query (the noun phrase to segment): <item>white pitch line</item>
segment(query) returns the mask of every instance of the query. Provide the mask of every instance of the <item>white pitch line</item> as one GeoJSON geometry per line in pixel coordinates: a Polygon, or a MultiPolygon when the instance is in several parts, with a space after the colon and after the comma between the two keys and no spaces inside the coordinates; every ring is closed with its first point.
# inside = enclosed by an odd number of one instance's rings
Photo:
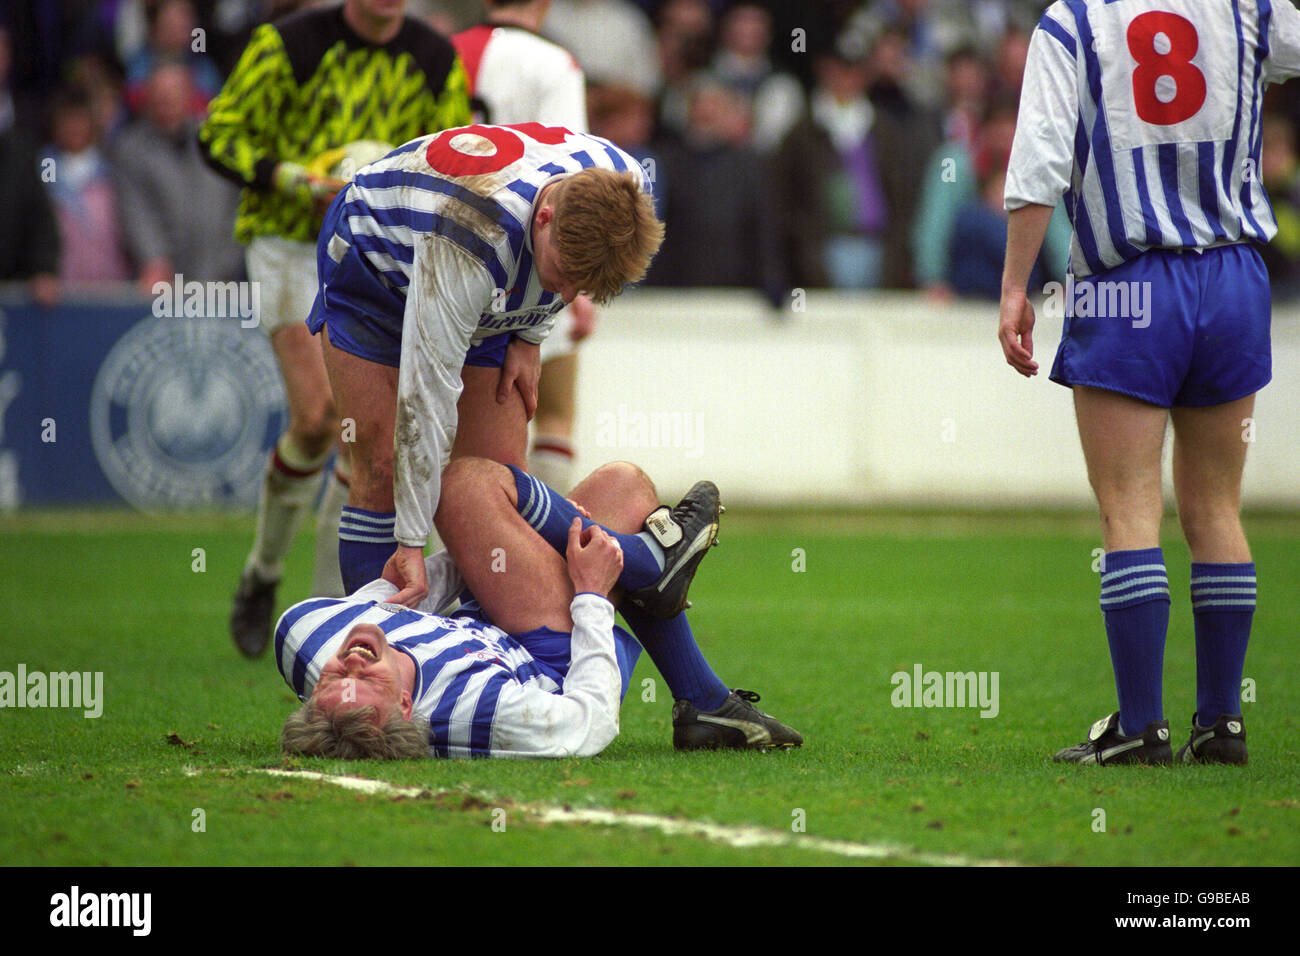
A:
{"type": "Polygon", "coordinates": [[[414,798],[431,792],[426,788],[412,787],[399,787],[383,781],[360,777],[340,775],[332,775],[311,771],[296,771],[273,769],[263,769],[259,771],[276,777],[302,778],[331,783],[347,789],[359,791],[365,793],[414,798]]]}
{"type": "MultiPolygon", "coordinates": [[[[696,836],[738,848],[771,847],[793,847],[856,859],[891,860],[922,865],[962,867],[1014,867],[1022,865],[1013,861],[974,858],[953,854],[935,854],[887,844],[860,843],[784,833],[751,826],[729,826],[642,813],[630,813],[600,809],[568,809],[556,806],[512,804],[511,808],[545,824],[621,826],[657,831],[672,836],[696,836]]],[[[396,786],[383,781],[353,776],[264,768],[249,768],[254,772],[282,778],[298,778],[327,783],[358,792],[410,798],[433,794],[428,788],[396,786]]],[[[488,803],[494,798],[481,794],[473,794],[488,803]]],[[[448,791],[448,795],[465,795],[465,791],[448,791]]],[[[186,775],[195,776],[198,772],[187,768],[186,775]]]]}

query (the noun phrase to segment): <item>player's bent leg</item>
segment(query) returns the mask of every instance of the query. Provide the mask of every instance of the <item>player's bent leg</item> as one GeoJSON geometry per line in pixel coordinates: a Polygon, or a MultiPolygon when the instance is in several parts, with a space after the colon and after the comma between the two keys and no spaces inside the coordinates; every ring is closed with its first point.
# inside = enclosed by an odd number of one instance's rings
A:
{"type": "Polygon", "coordinates": [[[1256,571],[1240,519],[1241,482],[1246,456],[1248,419],[1253,415],[1254,394],[1232,402],[1208,407],[1177,407],[1172,412],[1175,435],[1173,462],[1179,517],[1192,554],[1191,587],[1197,658],[1197,709],[1193,716],[1191,737],[1178,753],[1179,761],[1245,764],[1247,758],[1244,725],[1241,717],[1240,686],[1256,602],[1256,571]]]}
{"type": "Polygon", "coordinates": [[[569,607],[574,593],[564,557],[529,527],[517,510],[514,476],[504,465],[480,458],[465,458],[452,461],[444,471],[435,525],[444,544],[471,591],[492,623],[513,635],[545,627],[564,633],[573,630],[569,607]]]}
{"type": "Polygon", "coordinates": [[[230,630],[237,647],[247,656],[258,657],[269,643],[276,590],[285,557],[320,486],[321,470],[328,458],[337,425],[332,397],[321,354],[303,324],[286,324],[271,333],[270,339],[284,382],[289,409],[289,427],[271,452],[259,496],[254,541],[232,603],[230,630]]]}
{"type": "Polygon", "coordinates": [[[610,530],[626,534],[636,534],[642,530],[646,516],[659,507],[658,495],[652,481],[641,468],[630,462],[612,462],[601,466],[581,481],[568,495],[571,500],[585,508],[593,520],[610,530]]]}
{"type": "Polygon", "coordinates": [[[304,324],[294,324],[281,328],[271,335],[271,341],[283,376],[289,408],[289,431],[304,450],[316,456],[328,454],[338,434],[338,418],[321,350],[304,324]]]}
{"type": "MultiPolygon", "coordinates": [[[[582,516],[574,504],[519,468],[475,458],[455,460],[444,472],[439,508],[434,520],[441,534],[445,530],[456,538],[458,548],[473,534],[476,523],[487,521],[492,528],[501,520],[500,513],[487,513],[480,498],[486,495],[495,508],[498,502],[491,489],[503,489],[511,511],[509,524],[528,530],[528,536],[549,548],[563,563],[572,519],[581,517],[585,527],[593,520],[582,516]]],[[[658,578],[663,570],[663,558],[649,534],[620,533],[615,527],[603,527],[618,540],[624,554],[624,567],[619,579],[619,588],[639,587],[658,578]]],[[[623,527],[637,526],[626,501],[608,511],[623,527]]],[[[603,482],[631,473],[614,469],[606,471],[603,482]]],[[[480,599],[490,619],[496,624],[498,616],[480,599]]],[[[443,538],[459,567],[460,562],[450,540],[443,538]]],[[[636,498],[625,486],[629,500],[635,502],[636,498]]]]}
{"type": "MultiPolygon", "coordinates": [[[[1163,726],[1162,667],[1169,617],[1168,580],[1158,536],[1163,507],[1161,489],[1161,453],[1168,416],[1166,409],[1114,392],[1075,386],[1074,395],[1079,432],[1091,484],[1097,497],[1106,551],[1102,567],[1100,596],[1120,706],[1114,733],[1126,738],[1121,746],[1150,732],[1168,738],[1167,724],[1163,726]]],[[[1074,749],[1058,753],[1058,758],[1092,763],[1074,749]]],[[[1100,735],[1087,743],[1096,747],[1112,746],[1100,735]]]]}
{"type": "Polygon", "coordinates": [[[512,389],[505,403],[497,402],[497,389],[502,369],[494,367],[466,365],[462,370],[463,391],[458,401],[457,433],[451,452],[451,459],[474,457],[483,458],[523,468],[526,464],[527,433],[528,421],[522,398],[517,389],[512,389]]]}
{"type": "Polygon", "coordinates": [[[344,440],[349,440],[351,471],[347,506],[343,508],[339,528],[339,559],[344,588],[349,593],[380,576],[384,565],[396,549],[393,480],[393,449],[399,369],[364,359],[338,348],[330,341],[328,325],[321,331],[321,349],[342,424],[344,440]]]}

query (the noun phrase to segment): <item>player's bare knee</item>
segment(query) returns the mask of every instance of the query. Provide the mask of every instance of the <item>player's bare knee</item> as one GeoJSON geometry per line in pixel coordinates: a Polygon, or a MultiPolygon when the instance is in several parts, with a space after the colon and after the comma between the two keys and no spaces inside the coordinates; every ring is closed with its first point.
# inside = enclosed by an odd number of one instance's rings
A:
{"type": "Polygon", "coordinates": [[[332,399],[323,402],[315,403],[311,407],[291,416],[290,431],[297,445],[313,457],[326,453],[337,439],[339,432],[339,419],[332,399]]]}
{"type": "Polygon", "coordinates": [[[1235,540],[1244,534],[1237,508],[1230,504],[1209,504],[1199,503],[1181,503],[1179,509],[1179,521],[1190,549],[1195,552],[1214,547],[1228,540],[1235,540]]]}
{"type": "Polygon", "coordinates": [[[452,459],[442,473],[439,501],[435,522],[446,519],[446,513],[462,510],[466,503],[478,500],[496,488],[513,489],[513,475],[501,464],[484,458],[474,457],[452,459]]]}
{"type": "Polygon", "coordinates": [[[655,487],[647,474],[637,465],[628,461],[613,461],[605,464],[596,469],[590,477],[594,479],[598,478],[603,482],[608,482],[626,493],[647,495],[652,498],[656,497],[655,487]]]}

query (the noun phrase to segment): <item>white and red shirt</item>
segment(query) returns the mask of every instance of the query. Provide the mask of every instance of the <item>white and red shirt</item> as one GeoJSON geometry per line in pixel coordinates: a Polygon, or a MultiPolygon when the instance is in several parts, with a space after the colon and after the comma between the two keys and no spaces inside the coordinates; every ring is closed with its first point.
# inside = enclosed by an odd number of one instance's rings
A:
{"type": "Polygon", "coordinates": [[[484,123],[509,124],[531,121],[566,127],[576,132],[587,132],[587,117],[584,74],[573,56],[563,48],[522,27],[484,24],[469,28],[451,37],[469,77],[469,94],[482,101],[488,111],[484,123]]]}

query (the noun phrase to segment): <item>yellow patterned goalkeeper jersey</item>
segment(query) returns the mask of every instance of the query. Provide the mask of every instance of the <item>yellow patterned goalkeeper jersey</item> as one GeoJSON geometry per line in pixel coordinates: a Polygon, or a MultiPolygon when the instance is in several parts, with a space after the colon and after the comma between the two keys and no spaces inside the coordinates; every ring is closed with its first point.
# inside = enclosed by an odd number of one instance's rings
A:
{"type": "Polygon", "coordinates": [[[309,196],[280,193],[271,186],[275,165],[285,161],[306,165],[323,152],[363,138],[400,144],[429,133],[471,123],[465,71],[450,41],[408,16],[397,35],[387,44],[374,45],[357,36],[344,21],[341,7],[312,8],[257,28],[220,94],[210,103],[209,114],[198,135],[207,162],[220,174],[244,186],[234,234],[241,243],[266,234],[302,241],[315,241],[321,225],[309,196]]]}

